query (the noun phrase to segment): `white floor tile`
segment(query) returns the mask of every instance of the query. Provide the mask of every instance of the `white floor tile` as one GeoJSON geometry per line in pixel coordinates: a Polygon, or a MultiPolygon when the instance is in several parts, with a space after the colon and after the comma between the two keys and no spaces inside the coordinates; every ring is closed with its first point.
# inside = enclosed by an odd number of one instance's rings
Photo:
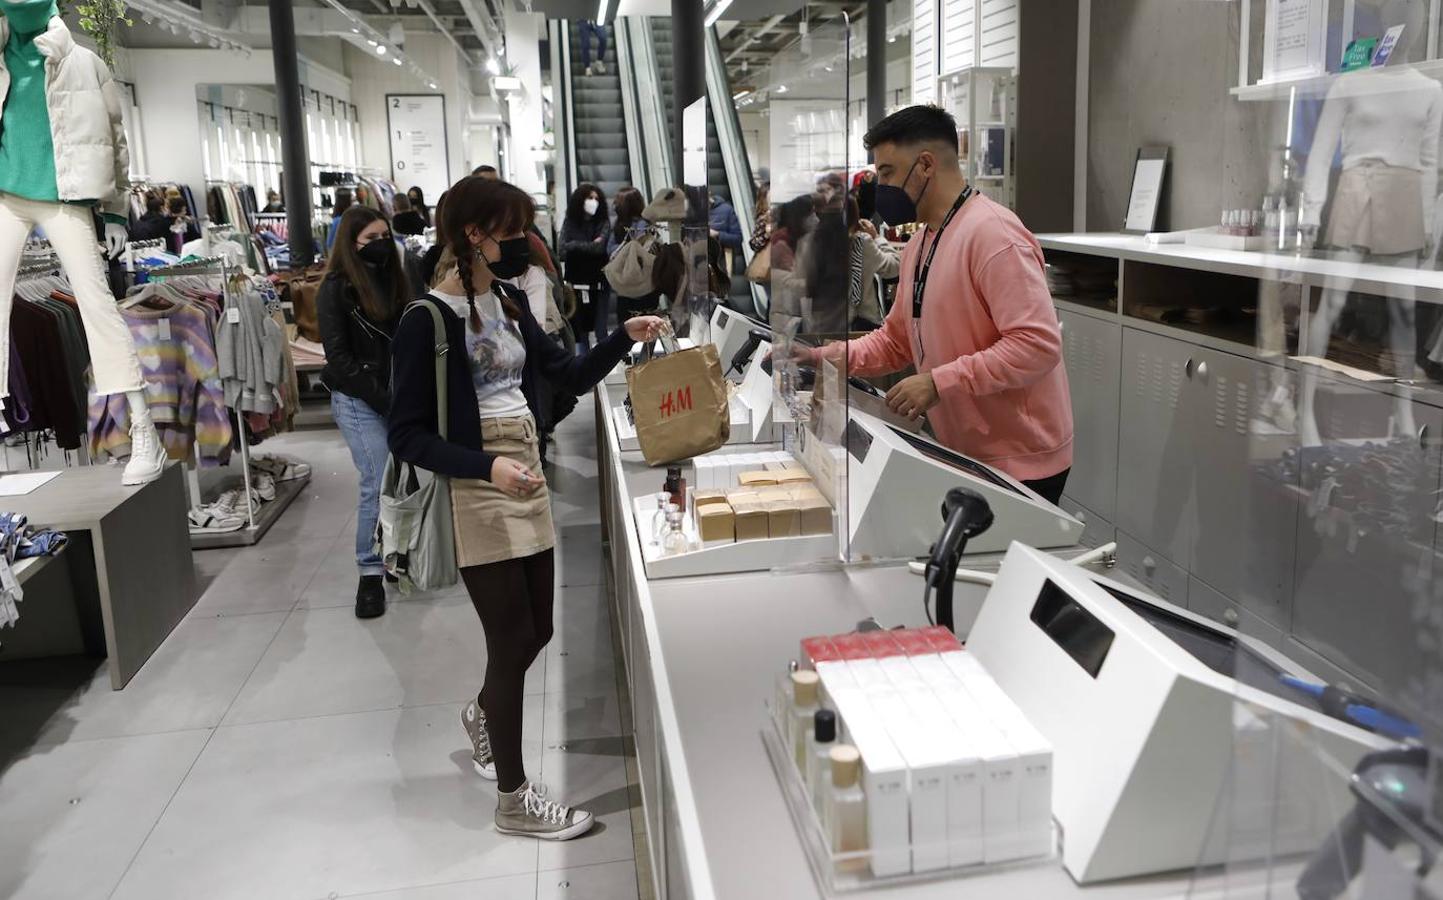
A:
{"type": "Polygon", "coordinates": [[[192,611],[191,616],[228,615],[291,610],[317,570],[323,557],[335,540],[335,536],[290,540],[277,537],[273,531],[258,545],[236,552],[217,573],[192,611]]]}
{"type": "Polygon", "coordinates": [[[42,686],[0,687],[0,732],[8,733],[13,726],[42,729],[32,733],[40,744],[217,727],[288,615],[283,612],[229,617],[191,617],[181,623],[122,692],[112,690],[107,667],[99,665],[88,685],[68,697],[58,697],[55,689],[42,686]]]}
{"type": "Polygon", "coordinates": [[[569,741],[566,750],[547,750],[543,757],[541,779],[548,787],[550,795],[559,801],[585,809],[597,816],[597,824],[589,834],[571,841],[556,843],[544,842],[540,848],[539,868],[543,872],[634,859],[630,805],[621,738],[569,741]]]}
{"type": "Polygon", "coordinates": [[[536,871],[536,843],[498,835],[494,829],[495,787],[473,773],[455,708],[450,705],[221,728],[216,733],[114,894],[114,900],[193,900],[320,898],[523,874],[536,871]]]}
{"type": "Polygon", "coordinates": [[[5,821],[0,847],[0,896],[17,900],[67,900],[108,897],[203,748],[210,733],[206,731],[185,732],[73,743],[45,748],[15,762],[0,777],[0,805],[5,821]]]}
{"type": "Polygon", "coordinates": [[[620,707],[617,692],[613,690],[587,693],[575,691],[564,691],[546,694],[544,698],[544,734],[547,747],[551,750],[575,741],[615,737],[621,734],[620,707]]]}
{"type": "Polygon", "coordinates": [[[393,891],[348,895],[337,900],[534,900],[537,893],[536,876],[528,874],[429,886],[409,888],[393,891]]]}
{"type": "MultiPolygon", "coordinates": [[[[359,621],[350,607],[297,611],[289,618],[245,686],[225,721],[226,725],[441,703],[458,703],[473,695],[482,685],[486,655],[483,632],[472,605],[464,597],[393,604],[382,618],[359,621]]],[[[545,656],[539,658],[528,680],[529,691],[544,692],[545,656]]]]}
{"type": "Polygon", "coordinates": [[[536,900],[637,900],[638,894],[636,865],[630,860],[626,861],[542,872],[537,875],[536,900]]]}

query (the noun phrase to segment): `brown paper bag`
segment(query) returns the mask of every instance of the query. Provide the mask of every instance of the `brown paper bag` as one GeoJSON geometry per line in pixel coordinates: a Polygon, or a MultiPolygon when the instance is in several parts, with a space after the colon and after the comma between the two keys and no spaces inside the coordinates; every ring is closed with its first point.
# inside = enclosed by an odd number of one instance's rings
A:
{"type": "Polygon", "coordinates": [[[715,450],[728,441],[730,417],[725,383],[715,345],[707,344],[702,347],[676,351],[664,356],[645,360],[627,370],[627,380],[639,442],[647,465],[655,466],[686,459],[715,450]]]}

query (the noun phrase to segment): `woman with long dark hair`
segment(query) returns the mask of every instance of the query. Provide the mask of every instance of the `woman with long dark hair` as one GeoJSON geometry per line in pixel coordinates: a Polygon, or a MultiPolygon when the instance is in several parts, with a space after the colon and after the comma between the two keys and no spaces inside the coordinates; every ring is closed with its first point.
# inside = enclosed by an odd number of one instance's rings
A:
{"type": "Polygon", "coordinates": [[[419,214],[427,227],[432,226],[432,218],[431,211],[426,202],[423,190],[418,186],[412,186],[407,191],[407,197],[412,210],[419,214]]]}
{"type": "Polygon", "coordinates": [[[351,189],[342,187],[336,190],[332,212],[332,221],[327,233],[326,242],[326,251],[330,251],[335,241],[340,221],[345,212],[355,204],[355,197],[351,189]]]}
{"type": "Polygon", "coordinates": [[[606,235],[610,222],[604,194],[594,184],[582,183],[570,195],[560,235],[561,254],[567,281],[572,284],[590,287],[590,305],[579,309],[572,323],[579,344],[589,345],[586,335],[588,331],[594,331],[596,342],[600,342],[608,332],[611,312],[610,292],[602,271],[607,260],[606,235]]]}
{"type": "Polygon", "coordinates": [[[325,278],[317,296],[317,318],[327,360],[321,377],[331,392],[331,409],[360,476],[355,549],[360,578],[355,601],[356,617],[373,618],[385,612],[384,567],[373,546],[379,507],[380,485],[388,451],[386,418],[390,410],[391,336],[410,291],[390,226],[381,214],[363,206],[352,206],[339,220],[325,278]]]}
{"type": "Polygon", "coordinates": [[[457,265],[424,299],[439,310],[446,325],[447,438],[441,437],[437,421],[435,371],[437,338],[431,315],[419,309],[403,317],[395,334],[393,358],[394,401],[389,434],[390,449],[399,459],[450,478],[456,556],[461,575],[485,631],[487,655],[484,687],[460,714],[479,775],[498,781],[497,831],[548,840],[567,840],[587,832],[594,816],[548,798],[544,787],[528,780],[522,760],[522,713],[525,672],[553,635],[554,533],[547,484],[540,468],[535,412],[542,377],[579,395],[597,384],[626,354],[633,341],[655,339],[663,323],[653,316],[632,320],[584,356],[570,356],[547,337],[522,292],[503,281],[524,274],[532,252],[526,235],[536,213],[529,195],[513,185],[473,176],[461,180],[447,192],[443,237],[457,265]]]}

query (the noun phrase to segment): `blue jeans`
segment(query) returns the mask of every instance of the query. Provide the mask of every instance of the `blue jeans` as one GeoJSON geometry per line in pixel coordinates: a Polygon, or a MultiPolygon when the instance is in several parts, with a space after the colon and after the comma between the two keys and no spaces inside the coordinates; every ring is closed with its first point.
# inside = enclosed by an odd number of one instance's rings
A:
{"type": "Polygon", "coordinates": [[[591,63],[591,55],[590,36],[595,35],[597,42],[597,58],[603,62],[606,55],[607,37],[607,26],[598,24],[590,20],[583,20],[578,27],[578,34],[581,45],[582,62],[584,67],[589,67],[591,63]]]}
{"type": "Polygon", "coordinates": [[[381,575],[384,571],[383,562],[374,549],[374,535],[379,514],[379,498],[382,479],[389,452],[386,421],[365,402],[334,390],[331,395],[331,405],[334,418],[348,446],[354,463],[360,475],[358,508],[355,542],[356,561],[361,575],[381,575]]]}

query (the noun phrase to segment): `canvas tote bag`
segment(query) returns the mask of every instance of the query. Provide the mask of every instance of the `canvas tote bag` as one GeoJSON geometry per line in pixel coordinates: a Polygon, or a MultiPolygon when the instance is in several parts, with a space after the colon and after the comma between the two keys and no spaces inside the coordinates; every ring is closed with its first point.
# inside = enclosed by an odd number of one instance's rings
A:
{"type": "MultiPolygon", "coordinates": [[[[377,547],[387,571],[396,577],[403,592],[414,590],[431,591],[453,586],[459,578],[455,551],[451,498],[448,477],[420,470],[390,454],[383,475],[377,531],[377,547]]],[[[448,437],[448,397],[446,371],[447,334],[441,311],[431,302],[415,301],[404,312],[422,308],[430,312],[435,332],[435,368],[438,430],[443,440],[448,437]]]]}
{"type": "Polygon", "coordinates": [[[603,273],[612,289],[617,295],[628,298],[643,297],[656,290],[653,273],[659,246],[659,234],[653,229],[649,229],[623,243],[604,267],[603,273]]]}
{"type": "Polygon", "coordinates": [[[669,352],[665,356],[653,357],[653,344],[645,348],[642,361],[627,370],[627,380],[635,424],[643,456],[648,465],[657,466],[710,452],[724,445],[729,437],[730,418],[727,392],[716,346],[709,343],[701,347],[678,350],[669,328],[660,340],[669,352]]]}

